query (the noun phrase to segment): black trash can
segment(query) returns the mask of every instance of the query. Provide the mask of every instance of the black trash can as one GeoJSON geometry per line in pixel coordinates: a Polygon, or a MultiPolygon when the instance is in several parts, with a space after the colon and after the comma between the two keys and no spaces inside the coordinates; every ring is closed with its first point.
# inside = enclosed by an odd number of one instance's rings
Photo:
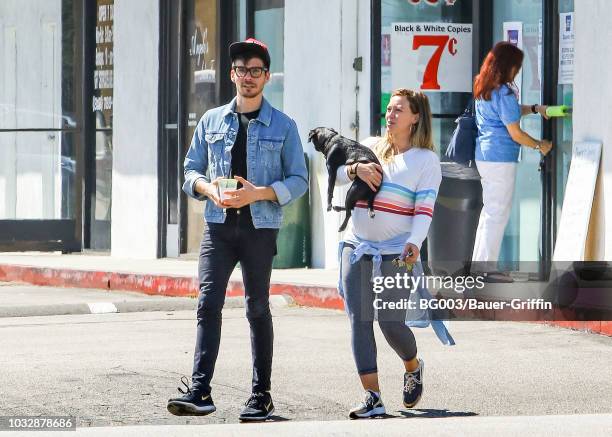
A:
{"type": "Polygon", "coordinates": [[[428,237],[428,263],[434,274],[439,275],[463,275],[468,273],[470,268],[476,232],[482,207],[482,188],[479,175],[474,163],[471,167],[453,162],[442,162],[442,179],[438,194],[428,237]]]}

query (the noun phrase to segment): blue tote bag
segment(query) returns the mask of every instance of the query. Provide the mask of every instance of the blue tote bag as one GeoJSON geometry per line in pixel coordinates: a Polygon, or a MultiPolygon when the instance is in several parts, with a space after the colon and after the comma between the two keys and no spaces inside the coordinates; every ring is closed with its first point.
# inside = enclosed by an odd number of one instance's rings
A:
{"type": "Polygon", "coordinates": [[[457,125],[453,133],[445,154],[448,159],[457,163],[471,165],[475,158],[476,139],[478,135],[478,129],[476,124],[475,111],[475,101],[472,99],[464,111],[455,121],[457,125]]]}

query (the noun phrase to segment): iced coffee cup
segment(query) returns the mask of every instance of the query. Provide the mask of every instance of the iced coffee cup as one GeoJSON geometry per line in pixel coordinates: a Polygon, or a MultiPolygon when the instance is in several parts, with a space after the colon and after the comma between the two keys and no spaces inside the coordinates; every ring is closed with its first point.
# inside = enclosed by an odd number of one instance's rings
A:
{"type": "Polygon", "coordinates": [[[218,189],[218,197],[222,202],[230,198],[225,194],[227,191],[236,190],[237,188],[238,180],[224,178],[219,180],[217,185],[218,189]]]}

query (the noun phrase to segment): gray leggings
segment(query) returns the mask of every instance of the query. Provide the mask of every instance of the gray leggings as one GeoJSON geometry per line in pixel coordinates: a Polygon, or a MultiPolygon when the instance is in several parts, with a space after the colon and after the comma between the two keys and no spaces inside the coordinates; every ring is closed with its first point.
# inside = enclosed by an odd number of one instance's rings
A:
{"type": "MultiPolygon", "coordinates": [[[[359,375],[377,373],[377,353],[373,327],[373,323],[375,316],[374,299],[379,298],[383,302],[395,302],[408,297],[408,289],[388,289],[378,294],[374,293],[371,280],[372,268],[371,256],[364,255],[357,263],[351,264],[349,260],[354,248],[349,245],[345,245],[342,251],[341,261],[342,265],[342,284],[344,292],[345,308],[350,320],[352,335],[352,350],[359,375]]],[[[378,310],[377,319],[380,327],[388,343],[403,361],[408,361],[416,357],[417,353],[416,341],[411,329],[404,324],[406,310],[386,310],[378,310]]],[[[393,266],[392,260],[396,255],[384,255],[381,267],[383,277],[395,277],[396,273],[403,274],[407,270],[393,266]]]]}

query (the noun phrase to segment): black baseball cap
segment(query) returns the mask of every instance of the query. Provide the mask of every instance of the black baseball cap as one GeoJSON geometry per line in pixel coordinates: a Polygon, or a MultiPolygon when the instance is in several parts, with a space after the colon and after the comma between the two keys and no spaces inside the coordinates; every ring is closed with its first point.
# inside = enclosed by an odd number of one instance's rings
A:
{"type": "Polygon", "coordinates": [[[253,38],[248,38],[247,40],[239,42],[235,42],[230,45],[229,50],[230,58],[233,62],[238,55],[249,54],[253,54],[262,59],[266,68],[270,69],[270,57],[267,46],[264,43],[253,38]]]}

